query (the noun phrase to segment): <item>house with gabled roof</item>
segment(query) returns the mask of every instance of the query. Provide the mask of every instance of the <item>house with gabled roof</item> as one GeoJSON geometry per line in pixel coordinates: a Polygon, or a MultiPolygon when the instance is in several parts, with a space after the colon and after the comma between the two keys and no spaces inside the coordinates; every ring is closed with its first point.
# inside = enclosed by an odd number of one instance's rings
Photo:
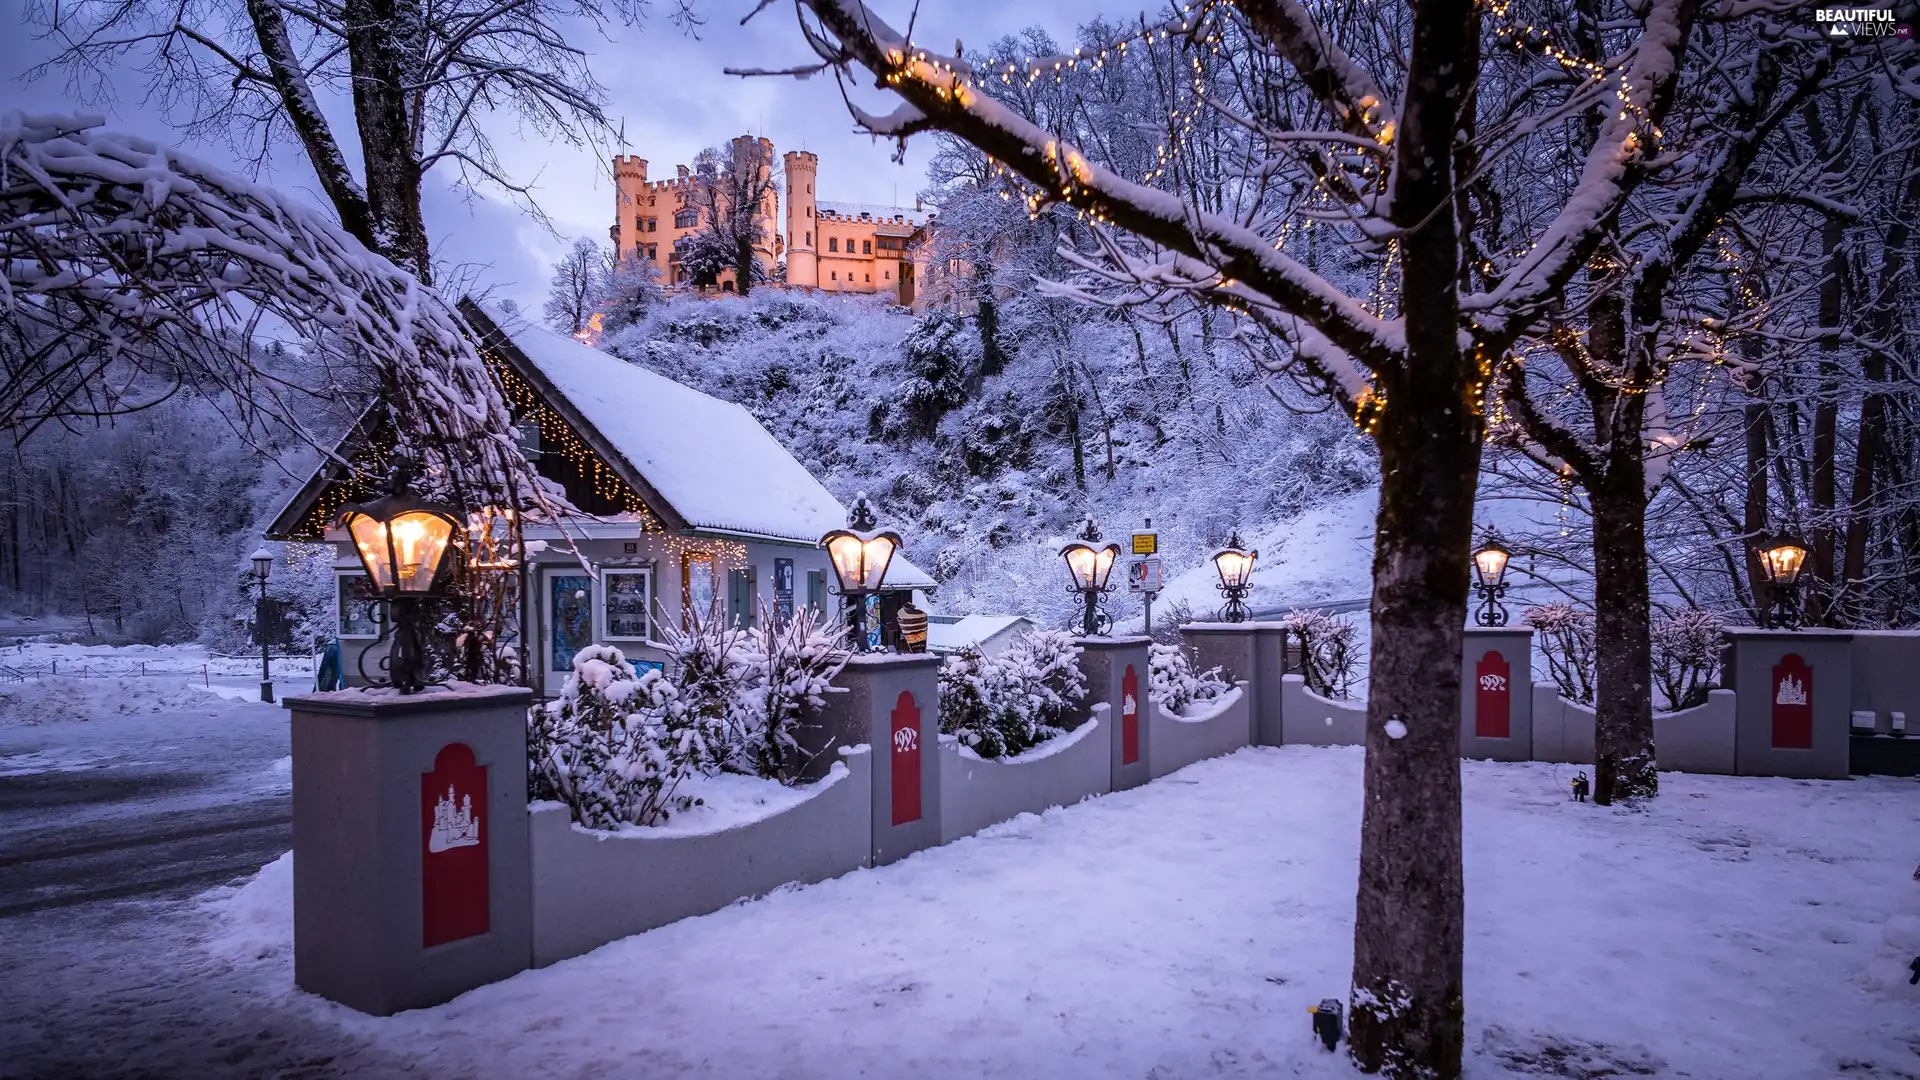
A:
{"type": "MultiPolygon", "coordinates": [[[[831,570],[818,538],[845,523],[847,509],[746,410],[537,325],[517,313],[467,300],[460,303],[505,391],[519,444],[539,473],[561,487],[579,514],[561,522],[522,522],[529,555],[520,567],[520,622],[529,684],[546,696],[557,694],[578,650],[594,643],[612,644],[640,663],[662,661],[664,629],[714,610],[736,624],[752,626],[765,610],[780,618],[804,606],[837,613],[839,600],[828,593],[831,570]]],[[[349,681],[357,681],[360,655],[378,638],[360,565],[336,517],[343,506],[373,496],[364,479],[329,461],[290,498],[267,531],[269,539],[332,543],[335,550],[337,628],[349,681]]],[[[889,568],[879,604],[892,611],[935,582],[900,555],[889,568]]],[[[381,440],[362,423],[345,438],[336,456],[350,462],[381,440]]]]}

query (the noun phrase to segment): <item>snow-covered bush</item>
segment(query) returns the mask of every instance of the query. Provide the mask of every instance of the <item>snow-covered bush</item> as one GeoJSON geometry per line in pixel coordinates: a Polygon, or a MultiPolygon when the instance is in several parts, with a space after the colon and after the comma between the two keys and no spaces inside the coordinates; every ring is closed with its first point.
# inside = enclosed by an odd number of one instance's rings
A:
{"type": "Polygon", "coordinates": [[[1670,708],[1678,710],[1703,704],[1720,675],[1724,641],[1722,620],[1711,612],[1689,607],[1651,626],[1652,664],[1655,682],[1670,708]]]}
{"type": "Polygon", "coordinates": [[[998,656],[988,657],[970,648],[946,658],[939,675],[941,731],[958,737],[960,742],[984,758],[1014,756],[1061,732],[1069,712],[1086,693],[1086,681],[1078,663],[1081,651],[1068,633],[1045,631],[1022,635],[998,656]]]}
{"type": "Polygon", "coordinates": [[[1359,627],[1351,620],[1336,614],[1315,609],[1296,609],[1288,612],[1278,621],[1287,634],[1290,643],[1298,652],[1301,673],[1309,689],[1323,698],[1348,698],[1362,660],[1355,645],[1359,627]]]}
{"type": "Polygon", "coordinates": [[[1562,697],[1591,705],[1595,692],[1595,626],[1592,614],[1565,603],[1554,603],[1526,608],[1522,615],[1522,623],[1536,631],[1540,648],[1547,660],[1549,669],[1562,697]]]}
{"type": "Polygon", "coordinates": [[[1215,700],[1229,689],[1218,667],[1196,674],[1185,649],[1179,645],[1155,644],[1150,647],[1149,680],[1149,698],[1167,711],[1178,712],[1193,704],[1215,700]]]}
{"type": "Polygon", "coordinates": [[[803,764],[796,734],[804,720],[823,705],[832,683],[851,655],[845,644],[844,624],[823,624],[814,608],[803,608],[782,622],[764,604],[760,607],[759,628],[744,635],[738,656],[747,678],[736,698],[739,725],[744,737],[739,749],[746,765],[759,776],[792,783],[803,764]]]}
{"type": "Polygon", "coordinates": [[[557,800],[568,806],[574,820],[589,828],[606,829],[625,824],[654,825],[700,801],[677,793],[679,785],[696,769],[708,732],[700,731],[701,722],[686,712],[672,683],[655,670],[638,675],[617,648],[593,645],[576,654],[572,673],[556,701],[534,707],[529,716],[529,785],[533,798],[557,800]]]}
{"type": "Polygon", "coordinates": [[[685,629],[663,623],[667,647],[667,672],[676,688],[681,708],[694,719],[707,744],[698,747],[697,768],[709,775],[727,766],[748,772],[741,753],[749,737],[749,727],[742,701],[752,677],[745,653],[747,632],[729,624],[716,608],[704,615],[689,608],[685,629]]]}

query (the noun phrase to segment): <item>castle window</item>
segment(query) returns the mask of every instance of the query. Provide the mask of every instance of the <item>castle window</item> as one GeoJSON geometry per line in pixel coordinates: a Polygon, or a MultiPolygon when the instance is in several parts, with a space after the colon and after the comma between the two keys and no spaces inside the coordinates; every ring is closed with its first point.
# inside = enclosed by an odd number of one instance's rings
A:
{"type": "Polygon", "coordinates": [[[890,271],[883,271],[883,278],[889,280],[890,280],[891,276],[890,271]]]}
{"type": "Polygon", "coordinates": [[[657,218],[649,218],[647,221],[647,232],[653,232],[657,231],[657,218]]]}
{"type": "Polygon", "coordinates": [[[828,249],[832,252],[838,252],[838,238],[829,238],[828,243],[828,249]]]}
{"type": "Polygon", "coordinates": [[[683,210],[675,214],[674,225],[676,229],[686,229],[696,227],[698,223],[698,210],[683,210]]]}
{"type": "Polygon", "coordinates": [[[865,276],[865,283],[871,283],[871,276],[869,272],[865,276]]]}
{"type": "Polygon", "coordinates": [[[831,280],[838,281],[837,271],[831,272],[831,280]]]}
{"type": "Polygon", "coordinates": [[[862,240],[862,254],[872,254],[872,244],[871,240],[862,240]]]}
{"type": "Polygon", "coordinates": [[[810,218],[813,216],[813,208],[809,205],[806,209],[806,216],[810,218]]]}
{"type": "Polygon", "coordinates": [[[811,184],[809,182],[806,186],[806,192],[810,195],[812,192],[811,184]]]}
{"type": "Polygon", "coordinates": [[[646,250],[646,257],[650,260],[657,260],[657,244],[648,244],[646,250]]]}
{"type": "Polygon", "coordinates": [[[805,234],[805,242],[808,246],[812,245],[811,231],[807,231],[805,234]]]}

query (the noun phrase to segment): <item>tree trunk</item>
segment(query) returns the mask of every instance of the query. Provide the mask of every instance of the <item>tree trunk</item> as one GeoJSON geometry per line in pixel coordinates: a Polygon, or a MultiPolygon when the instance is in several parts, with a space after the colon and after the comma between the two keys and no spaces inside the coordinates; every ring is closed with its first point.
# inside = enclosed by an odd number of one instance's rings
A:
{"type": "Polygon", "coordinates": [[[1467,608],[1472,519],[1483,436],[1480,357],[1461,344],[1459,298],[1460,239],[1452,212],[1455,143],[1460,117],[1475,111],[1470,89],[1479,71],[1479,16],[1472,0],[1421,0],[1415,3],[1406,85],[1394,155],[1394,221],[1403,228],[1401,310],[1405,311],[1405,361],[1376,373],[1386,401],[1376,433],[1382,478],[1373,566],[1372,649],[1349,1051],[1357,1068],[1408,1080],[1453,1080],[1460,1075],[1464,1038],[1461,788],[1458,741],[1462,644],[1467,608]]]}
{"type": "Polygon", "coordinates": [[[1747,538],[1743,543],[1742,560],[1745,568],[1751,611],[1757,621],[1769,602],[1764,574],[1753,539],[1766,530],[1768,515],[1768,445],[1767,432],[1770,425],[1764,387],[1755,387],[1745,410],[1745,494],[1742,528],[1747,538]]]}
{"type": "Polygon", "coordinates": [[[1594,802],[1601,804],[1654,796],[1658,791],[1651,704],[1652,678],[1648,565],[1645,543],[1646,498],[1639,460],[1627,462],[1623,453],[1610,465],[1606,482],[1590,489],[1594,567],[1596,685],[1594,802]]]}
{"type": "Polygon", "coordinates": [[[343,13],[354,88],[354,113],[365,163],[367,197],[376,250],[412,273],[424,284],[432,283],[431,254],[421,209],[421,177],[416,131],[408,107],[423,46],[424,22],[417,0],[348,0],[343,13]]]}
{"type": "Polygon", "coordinates": [[[755,258],[752,237],[745,235],[738,235],[735,241],[736,250],[735,257],[736,291],[743,296],[747,296],[751,287],[755,258]]]}
{"type": "Polygon", "coordinates": [[[1463,888],[1461,852],[1459,745],[1460,669],[1469,577],[1468,557],[1480,445],[1444,416],[1412,430],[1378,433],[1382,480],[1373,571],[1371,669],[1366,741],[1365,796],[1357,902],[1350,1051],[1361,1070],[1399,1076],[1458,1077],[1463,1046],[1463,888]],[[1387,728],[1394,719],[1404,726],[1404,737],[1394,739],[1387,728]]]}

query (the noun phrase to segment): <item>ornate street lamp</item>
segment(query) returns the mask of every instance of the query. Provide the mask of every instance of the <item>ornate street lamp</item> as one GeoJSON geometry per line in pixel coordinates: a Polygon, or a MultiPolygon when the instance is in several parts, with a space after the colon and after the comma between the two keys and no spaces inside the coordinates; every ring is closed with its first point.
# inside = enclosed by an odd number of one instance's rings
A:
{"type": "Polygon", "coordinates": [[[1221,620],[1230,623],[1245,622],[1251,613],[1243,602],[1250,590],[1250,579],[1258,551],[1242,550],[1242,542],[1235,528],[1230,535],[1225,548],[1215,553],[1213,558],[1219,578],[1218,589],[1227,601],[1220,613],[1221,620]]]}
{"type": "Polygon", "coordinates": [[[267,623],[267,585],[273,558],[272,553],[263,547],[256,550],[251,557],[252,566],[259,590],[256,606],[255,633],[262,650],[262,678],[260,686],[260,701],[268,703],[275,701],[270,671],[270,646],[267,623]]]}
{"type": "Polygon", "coordinates": [[[1768,585],[1768,603],[1761,608],[1762,627],[1793,630],[1801,626],[1801,613],[1798,594],[1798,581],[1809,549],[1796,537],[1783,532],[1769,537],[1762,537],[1756,546],[1756,553],[1768,585]]]}
{"type": "Polygon", "coordinates": [[[451,508],[407,494],[405,473],[395,472],[393,493],[343,510],[342,517],[374,591],[388,607],[379,638],[360,654],[360,671],[371,685],[390,685],[406,695],[424,689],[425,648],[419,622],[422,601],[435,594],[453,534],[461,525],[451,508]],[[381,663],[386,672],[386,680],[368,678],[364,667],[366,656],[391,636],[391,645],[381,663]]]}
{"type": "Polygon", "coordinates": [[[878,530],[873,505],[865,492],[859,492],[849,515],[847,528],[834,530],[822,537],[818,545],[827,550],[840,594],[844,600],[855,652],[870,651],[865,627],[866,598],[879,592],[891,560],[902,541],[896,532],[878,530]]]}
{"type": "Polygon", "coordinates": [[[1475,617],[1476,624],[1485,627],[1499,627],[1508,623],[1508,613],[1500,601],[1507,589],[1504,579],[1511,554],[1494,529],[1488,528],[1482,542],[1472,554],[1475,575],[1474,590],[1483,601],[1475,617]]]}
{"type": "Polygon", "coordinates": [[[1110,571],[1120,552],[1118,544],[1095,547],[1102,537],[1094,522],[1088,517],[1076,542],[1066,545],[1061,551],[1073,580],[1071,588],[1082,595],[1084,606],[1082,625],[1083,637],[1104,633],[1111,625],[1111,619],[1097,608],[1097,596],[1113,589],[1108,583],[1110,571]]]}

